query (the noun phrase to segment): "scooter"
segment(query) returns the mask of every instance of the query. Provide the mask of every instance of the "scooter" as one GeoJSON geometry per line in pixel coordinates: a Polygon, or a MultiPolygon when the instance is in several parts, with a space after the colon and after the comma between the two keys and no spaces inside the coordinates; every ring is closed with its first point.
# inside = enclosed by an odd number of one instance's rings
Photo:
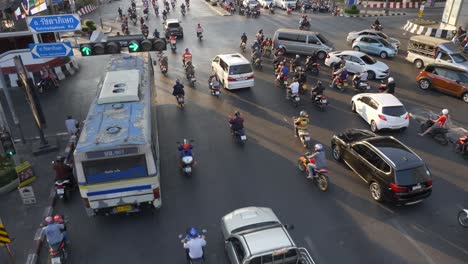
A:
{"type": "MultiPolygon", "coordinates": [[[[184,174],[184,175],[188,177],[192,175],[193,168],[194,162],[193,154],[189,156],[181,156],[181,169],[184,174]]],[[[183,139],[183,142],[175,142],[180,146],[181,146],[185,144],[190,144],[194,142],[194,140],[191,140],[183,139]]]]}
{"type": "MultiPolygon", "coordinates": [[[[202,231],[203,235],[198,233],[198,231],[194,228],[193,227],[186,231],[185,235],[181,234],[178,235],[178,237],[181,243],[184,244],[189,241],[192,237],[190,233],[193,233],[197,234],[198,239],[199,238],[203,238],[204,240],[205,236],[204,235],[207,231],[206,229],[202,229],[202,231]]],[[[187,255],[188,263],[189,264],[203,264],[205,263],[204,258],[204,254],[203,254],[202,258],[196,259],[192,259],[188,256],[187,255]]],[[[186,254],[188,254],[188,251],[186,251],[186,254]]],[[[204,249],[203,252],[204,253],[204,249]]]]}
{"type": "Polygon", "coordinates": [[[196,79],[195,74],[195,72],[193,71],[190,73],[186,73],[186,77],[192,87],[195,88],[196,79]]]}
{"type": "Polygon", "coordinates": [[[49,253],[50,263],[55,264],[61,264],[65,263],[68,258],[68,254],[66,248],[67,248],[66,244],[64,240],[63,239],[60,243],[49,245],[49,253]]]}
{"type": "Polygon", "coordinates": [[[254,9],[252,13],[252,17],[254,18],[258,18],[260,15],[260,11],[258,9],[254,9]]]}
{"type": "Polygon", "coordinates": [[[454,144],[454,148],[455,152],[459,153],[463,155],[468,155],[468,136],[465,136],[458,138],[456,142],[454,144]]]}
{"type": "Polygon", "coordinates": [[[299,30],[308,30],[306,31],[310,30],[310,22],[305,22],[307,23],[300,23],[299,30]]]}
{"type": "Polygon", "coordinates": [[[325,111],[325,110],[329,103],[327,97],[324,95],[314,95],[312,91],[312,96],[311,98],[313,103],[321,112],[325,111]]]}
{"type": "MultiPolygon", "coordinates": [[[[308,130],[304,128],[298,128],[297,132],[297,136],[298,136],[304,148],[309,149],[311,146],[311,140],[310,135],[308,130]]],[[[294,118],[293,121],[295,118],[294,116],[294,118]]]]}
{"type": "Polygon", "coordinates": [[[353,77],[352,81],[353,87],[355,92],[360,93],[364,93],[369,92],[369,91],[371,88],[367,81],[361,81],[361,77],[360,74],[356,73],[353,77]]]}
{"type": "Polygon", "coordinates": [[[305,69],[306,72],[310,72],[312,74],[316,76],[318,76],[320,72],[320,64],[318,63],[308,63],[310,64],[306,64],[305,69]]]}
{"type": "Polygon", "coordinates": [[[241,43],[240,47],[242,52],[244,53],[246,49],[246,43],[245,42],[241,42],[241,43]]]}
{"type": "Polygon", "coordinates": [[[201,41],[203,37],[203,33],[201,32],[197,32],[197,36],[200,41],[201,41]]]}
{"type": "Polygon", "coordinates": [[[287,99],[291,101],[291,102],[294,106],[295,107],[297,108],[299,104],[300,100],[300,98],[299,94],[291,94],[289,87],[287,90],[287,99]]]}
{"type": "MultiPolygon", "coordinates": [[[[447,136],[448,130],[447,128],[441,128],[435,127],[427,134],[430,136],[440,144],[442,145],[446,145],[450,142],[449,141],[447,136]]],[[[421,134],[425,131],[430,127],[434,125],[434,120],[433,122],[430,118],[420,125],[421,134]]]]}
{"type": "Polygon", "coordinates": [[[269,10],[269,14],[274,15],[275,13],[275,8],[274,7],[270,7],[269,10]]]}
{"type": "Polygon", "coordinates": [[[70,184],[70,180],[66,179],[68,180],[59,180],[55,181],[55,185],[54,183],[55,189],[56,197],[60,199],[61,200],[68,200],[70,196],[70,188],[71,188],[70,184]]]}
{"type": "Polygon", "coordinates": [[[262,70],[263,66],[262,65],[262,59],[258,58],[256,58],[253,63],[253,65],[254,65],[256,69],[261,70],[262,70]]]}
{"type": "Polygon", "coordinates": [[[181,9],[181,13],[183,17],[184,15],[185,17],[186,11],[185,9],[181,9]]]}
{"type": "Polygon", "coordinates": [[[170,45],[171,47],[172,52],[176,52],[176,41],[171,41],[170,45]]]}
{"type": "Polygon", "coordinates": [[[184,96],[185,95],[177,95],[176,98],[177,102],[181,108],[184,108],[185,103],[184,96]]]}
{"type": "MultiPolygon", "coordinates": [[[[244,129],[237,130],[233,130],[232,128],[232,124],[229,124],[231,132],[231,134],[236,141],[240,144],[243,145],[247,139],[247,137],[245,133],[244,129]]],[[[231,121],[231,119],[234,117],[229,117],[231,121]]]]}
{"type": "MultiPolygon", "coordinates": [[[[311,179],[313,180],[315,185],[323,192],[327,191],[328,190],[329,180],[327,175],[326,175],[329,171],[325,169],[317,169],[319,170],[315,170],[316,175],[311,179]]],[[[307,165],[310,163],[314,164],[316,159],[308,157],[312,154],[308,153],[303,154],[305,155],[300,156],[297,162],[297,165],[300,171],[305,172],[307,172],[307,176],[309,174],[307,165]]]]}
{"type": "Polygon", "coordinates": [[[211,95],[215,96],[219,98],[221,92],[220,90],[220,86],[218,81],[218,84],[214,86],[212,81],[209,82],[209,87],[211,95]]]}
{"type": "Polygon", "coordinates": [[[458,221],[461,226],[467,228],[468,226],[468,209],[462,209],[458,214],[458,221]]]}
{"type": "Polygon", "coordinates": [[[159,56],[160,70],[163,75],[166,75],[168,71],[168,59],[166,55],[165,57],[165,55],[161,53],[159,56]]]}

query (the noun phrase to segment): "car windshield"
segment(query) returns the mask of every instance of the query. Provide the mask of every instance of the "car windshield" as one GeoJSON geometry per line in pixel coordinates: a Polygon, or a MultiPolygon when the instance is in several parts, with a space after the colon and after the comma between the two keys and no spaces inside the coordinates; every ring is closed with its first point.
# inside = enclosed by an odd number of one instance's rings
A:
{"type": "Polygon", "coordinates": [[[327,44],[328,42],[328,41],[323,35],[319,34],[317,34],[316,37],[320,40],[322,44],[327,44]]]}
{"type": "Polygon", "coordinates": [[[378,35],[376,36],[378,36],[384,39],[387,39],[389,37],[385,34],[380,32],[376,34],[378,35]]]}
{"type": "Polygon", "coordinates": [[[407,113],[407,112],[404,106],[388,106],[382,108],[382,113],[385,115],[397,117],[399,117],[407,113]]]}
{"type": "Polygon", "coordinates": [[[451,54],[451,56],[454,62],[457,63],[462,63],[467,61],[467,59],[461,54],[451,54]]]}
{"type": "Polygon", "coordinates": [[[180,24],[178,23],[172,23],[168,24],[168,27],[171,28],[176,28],[180,27],[180,24]]]}
{"type": "Polygon", "coordinates": [[[360,57],[366,64],[371,65],[375,64],[377,61],[372,58],[371,57],[367,55],[364,55],[360,57]]]}
{"type": "Polygon", "coordinates": [[[253,229],[255,229],[270,226],[274,225],[278,225],[281,224],[275,221],[268,221],[266,222],[257,223],[243,226],[242,226],[232,230],[231,233],[233,233],[233,234],[248,230],[253,229]]]}
{"type": "Polygon", "coordinates": [[[248,73],[252,73],[253,72],[250,64],[246,64],[242,65],[238,65],[230,66],[229,73],[231,75],[244,74],[248,73]]]}
{"type": "Polygon", "coordinates": [[[420,166],[418,167],[396,171],[396,175],[395,179],[397,184],[403,186],[413,185],[427,181],[431,179],[429,170],[424,166],[420,166]]]}

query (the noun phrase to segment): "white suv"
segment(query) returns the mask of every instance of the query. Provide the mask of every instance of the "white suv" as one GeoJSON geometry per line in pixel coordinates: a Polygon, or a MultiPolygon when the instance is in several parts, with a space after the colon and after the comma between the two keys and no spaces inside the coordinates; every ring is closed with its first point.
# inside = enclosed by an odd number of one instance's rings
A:
{"type": "Polygon", "coordinates": [[[306,249],[296,247],[286,228],[287,226],[283,225],[271,209],[264,207],[246,207],[234,211],[226,215],[222,218],[221,225],[223,235],[225,242],[225,248],[229,259],[232,264],[252,264],[261,263],[265,264],[282,263],[291,263],[314,264],[315,263],[306,249]]]}

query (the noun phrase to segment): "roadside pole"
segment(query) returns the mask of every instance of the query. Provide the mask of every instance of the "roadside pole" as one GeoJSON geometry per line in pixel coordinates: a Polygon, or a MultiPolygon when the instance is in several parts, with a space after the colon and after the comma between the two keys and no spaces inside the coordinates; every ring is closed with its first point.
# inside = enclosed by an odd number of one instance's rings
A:
{"type": "MultiPolygon", "coordinates": [[[[5,82],[3,74],[0,74],[0,82],[4,88],[3,89],[8,106],[9,109],[13,119],[14,123],[20,134],[20,139],[23,144],[25,144],[25,140],[24,135],[22,131],[20,123],[15,110],[14,111],[12,100],[8,89],[5,82]]],[[[7,121],[5,117],[5,113],[3,111],[3,106],[2,109],[2,119],[3,117],[7,125],[7,121]]],[[[7,129],[10,131],[11,133],[11,129],[7,129]]],[[[6,126],[4,126],[8,128],[10,127],[6,126]]]]}

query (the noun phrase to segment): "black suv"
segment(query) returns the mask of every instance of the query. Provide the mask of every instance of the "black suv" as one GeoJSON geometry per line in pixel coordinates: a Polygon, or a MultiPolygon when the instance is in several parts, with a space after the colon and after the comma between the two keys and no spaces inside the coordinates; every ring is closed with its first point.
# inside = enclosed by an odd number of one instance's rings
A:
{"type": "Polygon", "coordinates": [[[333,158],[338,161],[343,161],[368,184],[371,196],[374,200],[379,202],[386,200],[393,202],[399,205],[415,204],[430,196],[432,191],[432,180],[430,172],[423,161],[419,156],[398,140],[390,136],[378,136],[370,131],[359,129],[349,129],[342,133],[333,136],[331,143],[333,158]]]}

